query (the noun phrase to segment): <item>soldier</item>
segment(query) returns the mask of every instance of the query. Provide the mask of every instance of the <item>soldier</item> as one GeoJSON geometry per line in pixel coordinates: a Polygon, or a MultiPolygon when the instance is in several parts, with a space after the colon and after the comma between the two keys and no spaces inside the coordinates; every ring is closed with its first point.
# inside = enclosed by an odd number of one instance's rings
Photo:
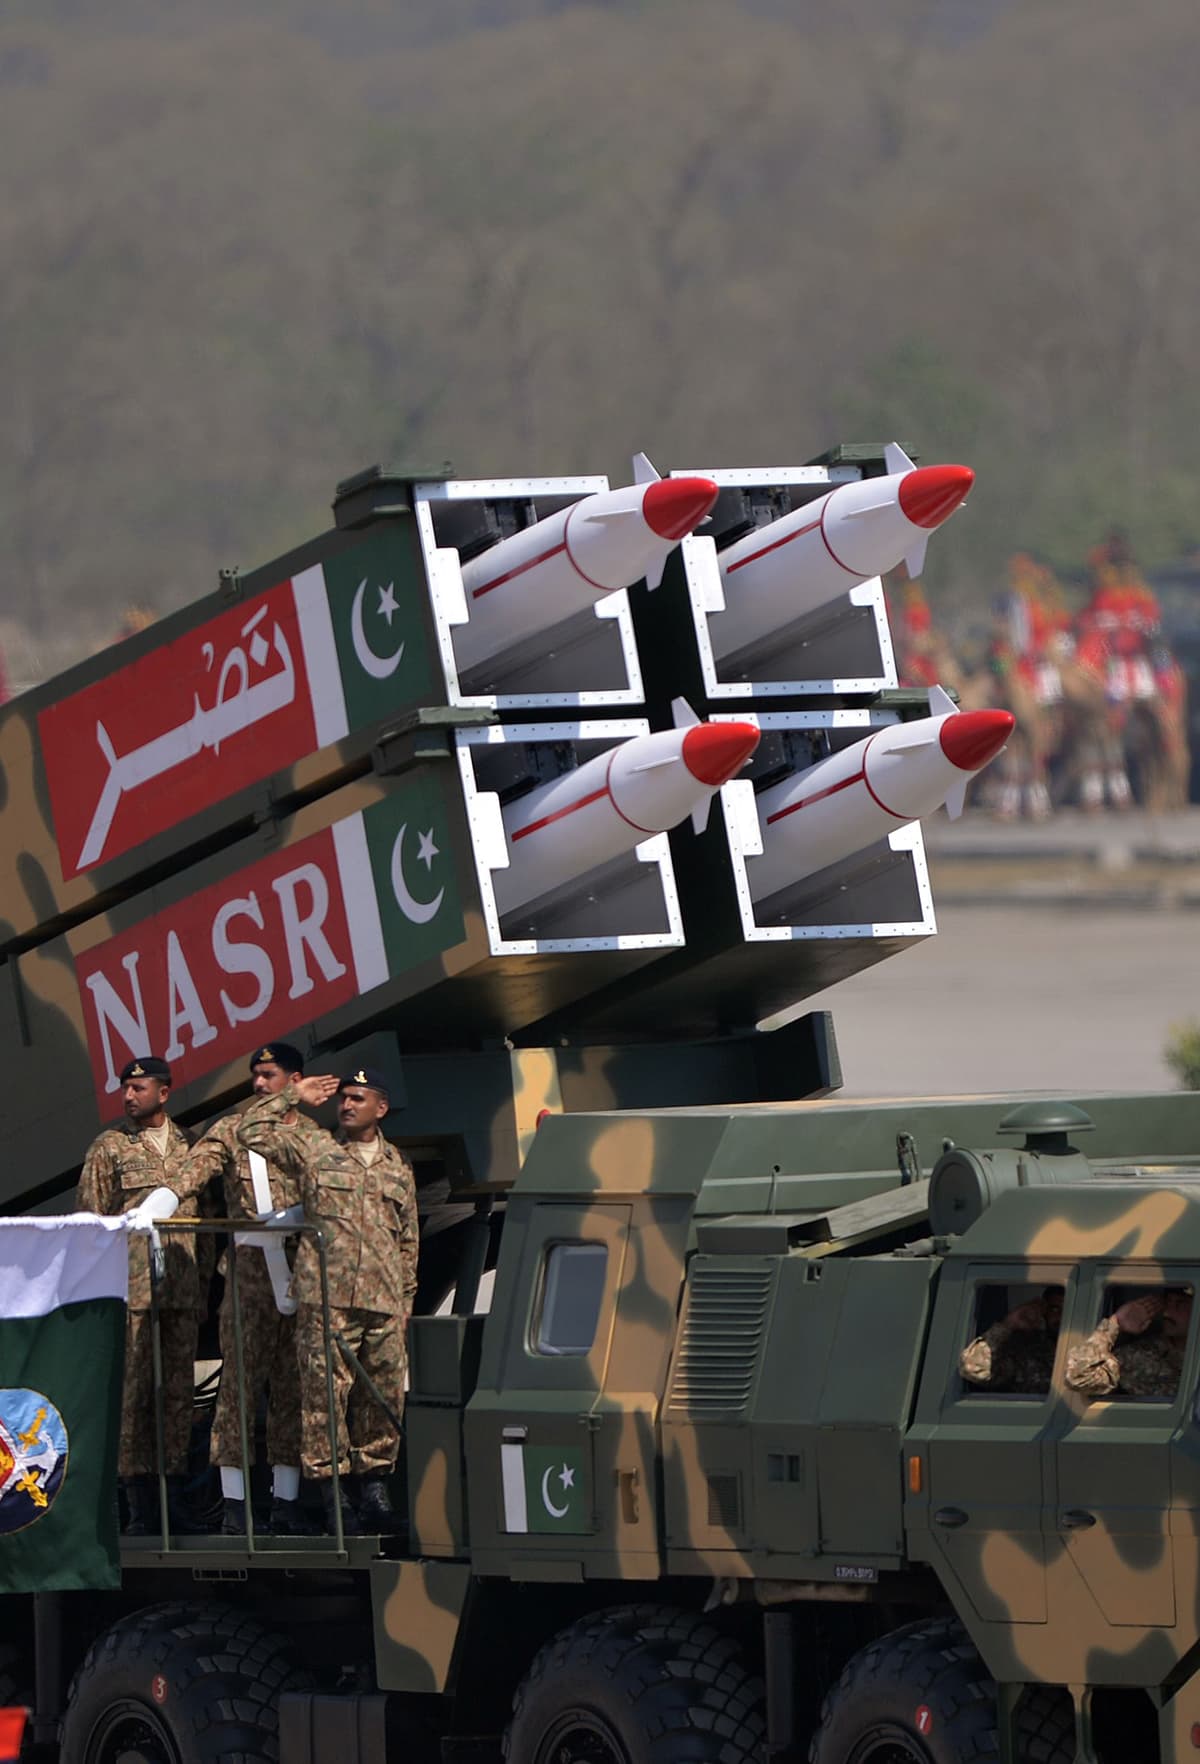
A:
{"type": "MultiPolygon", "coordinates": [[[[260,1396],[268,1389],[267,1450],[273,1469],[269,1531],[281,1535],[308,1535],[314,1530],[298,1503],[300,1472],[300,1396],[295,1341],[295,1301],[290,1290],[290,1255],[280,1234],[238,1234],[235,1248],[250,1463],[255,1462],[254,1415],[260,1396]]],[[[237,1138],[240,1111],[221,1117],[193,1146],[173,1187],[183,1199],[200,1193],[215,1176],[222,1180],[226,1217],[249,1221],[299,1207],[300,1195],[294,1174],[241,1147],[237,1138]]],[[[245,1492],[242,1464],[232,1280],[227,1279],[220,1315],[220,1341],[223,1364],[211,1440],[211,1461],[219,1467],[224,1507],[222,1533],[245,1535],[245,1492]]],[[[257,1049],[249,1061],[254,1097],[276,1096],[302,1072],[302,1056],[291,1044],[276,1040],[257,1049]]],[[[313,1122],[293,1108],[283,1123],[301,1139],[326,1137],[313,1122]]]]}
{"type": "MultiPolygon", "coordinates": [[[[403,1410],[406,1363],[406,1329],[416,1287],[418,1224],[412,1168],[378,1130],[388,1108],[388,1081],[372,1068],[361,1068],[340,1082],[331,1076],[305,1077],[258,1101],[240,1121],[239,1143],[295,1174],[307,1219],[321,1225],[326,1248],[331,1330],[346,1343],[397,1419],[403,1410]],[[339,1091],[339,1138],[323,1133],[317,1141],[284,1123],[298,1102],[314,1108],[339,1091]]],[[[387,1479],[395,1465],[399,1442],[395,1425],[338,1352],[332,1362],[339,1476],[358,1476],[357,1512],[343,1507],[343,1526],[350,1531],[393,1532],[400,1525],[388,1496],[387,1479]]],[[[305,1474],[320,1484],[331,1531],[335,1520],[319,1259],[312,1236],[301,1237],[294,1273],[298,1307],[296,1330],[302,1402],[302,1462],[305,1474]]]]}
{"type": "Polygon", "coordinates": [[[1092,1398],[1121,1394],[1173,1399],[1179,1385],[1194,1295],[1188,1288],[1174,1287],[1125,1301],[1080,1344],[1067,1353],[1066,1385],[1092,1398]]]}
{"type": "Polygon", "coordinates": [[[1063,1308],[1063,1288],[1051,1286],[1044,1289],[1041,1297],[1017,1307],[964,1348],[959,1359],[959,1372],[967,1382],[1011,1393],[1042,1395],[1049,1390],[1063,1308]]]}
{"type": "MultiPolygon", "coordinates": [[[[78,1187],[77,1210],[107,1215],[136,1212],[145,1220],[169,1216],[179,1205],[171,1185],[182,1169],[190,1142],[165,1113],[172,1073],[164,1060],[148,1056],[130,1061],[121,1072],[125,1122],[98,1135],[87,1151],[78,1187]]],[[[158,1291],[163,1390],[164,1452],[171,1528],[185,1533],[199,1529],[183,1514],[181,1501],[194,1407],[194,1369],[200,1302],[193,1235],[171,1233],[165,1246],[165,1272],[158,1291]]],[[[150,1250],[144,1237],[131,1236],[126,1332],[125,1375],[118,1467],[128,1500],[128,1534],[145,1535],[159,1525],[155,1483],[158,1468],[153,1375],[150,1250]]],[[[187,1216],[195,1216],[195,1207],[178,1209],[187,1216]]]]}

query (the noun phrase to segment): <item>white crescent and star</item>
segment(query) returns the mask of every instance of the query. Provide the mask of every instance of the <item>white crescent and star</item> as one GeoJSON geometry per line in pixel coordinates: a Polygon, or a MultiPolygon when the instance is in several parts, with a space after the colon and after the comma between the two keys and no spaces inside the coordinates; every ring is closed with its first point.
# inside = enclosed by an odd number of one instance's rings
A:
{"type": "MultiPolygon", "coordinates": [[[[395,671],[403,655],[405,644],[403,639],[390,655],[381,657],[374,652],[367,641],[363,623],[363,605],[368,579],[364,578],[359,585],[354,598],[351,617],[351,634],[356,657],[363,670],[374,679],[381,680],[389,678],[395,671]]],[[[390,628],[393,616],[398,609],[393,584],[389,583],[386,588],[380,586],[377,613],[383,616],[390,628]]]]}
{"type": "MultiPolygon", "coordinates": [[[[404,842],[407,831],[407,821],[401,825],[394,843],[391,856],[391,882],[396,901],[405,917],[415,924],[425,924],[434,918],[441,906],[444,896],[444,886],[428,901],[415,900],[407,884],[404,868],[404,842]]],[[[433,840],[433,828],[419,834],[418,860],[424,862],[428,871],[439,852],[433,840]]]]}
{"type": "MultiPolygon", "coordinates": [[[[541,1491],[544,1506],[549,1516],[556,1519],[564,1518],[569,1511],[569,1500],[561,1507],[555,1506],[550,1497],[549,1486],[550,1478],[556,1472],[552,1464],[546,1470],[542,1478],[541,1491]]],[[[562,1484],[564,1494],[574,1487],[574,1471],[565,1464],[557,1474],[558,1479],[562,1484]]]]}

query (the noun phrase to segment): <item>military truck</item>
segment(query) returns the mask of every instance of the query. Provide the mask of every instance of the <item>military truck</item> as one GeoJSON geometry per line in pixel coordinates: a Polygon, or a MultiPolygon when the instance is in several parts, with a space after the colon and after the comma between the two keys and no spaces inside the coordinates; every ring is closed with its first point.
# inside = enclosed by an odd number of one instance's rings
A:
{"type": "Polygon", "coordinates": [[[196,1764],[221,1757],[312,1764],[508,1759],[511,1764],[717,1764],[810,1757],[816,1764],[1177,1763],[1200,1747],[1194,1473],[1195,1319],[1170,1394],[1086,1397],[1066,1385],[1067,1355],[1130,1297],[1194,1286],[1200,1258],[1197,1097],[836,1101],[840,1062],[827,1014],[756,1025],[936,930],[919,826],[911,823],[763,901],[752,890],[754,794],[871,731],[926,712],[896,681],[881,584],[867,582],[720,665],[706,625],[720,615],[719,550],[837,486],[888,473],[888,450],[843,447],[804,467],[714,473],[713,529],[684,538],[654,591],[645,581],[470,670],[456,666],[470,559],[604,488],[604,480],[475,480],[375,469],[339,486],[333,531],[195,605],[0,712],[0,928],[5,1212],[62,1211],[88,1140],[115,1112],[119,1065],[152,1048],[173,1061],[173,1115],[197,1125],[245,1095],[245,1057],[266,1031],[302,1041],[311,1070],[370,1061],[394,1075],[389,1132],[415,1159],[423,1248],[397,1492],[409,1519],[402,1537],[271,1538],[248,1520],[245,1538],[170,1535],[124,1538],[119,1589],[7,1595],[0,1634],[0,1701],[30,1705],[25,1757],[75,1764],[196,1764]],[[498,810],[623,739],[670,726],[679,699],[696,713],[754,719],[762,734],[749,774],[724,784],[708,825],[680,826],[508,915],[497,910],[498,810]],[[1041,1385],[964,1380],[961,1351],[1051,1290],[1063,1309],[1041,1385]]]}

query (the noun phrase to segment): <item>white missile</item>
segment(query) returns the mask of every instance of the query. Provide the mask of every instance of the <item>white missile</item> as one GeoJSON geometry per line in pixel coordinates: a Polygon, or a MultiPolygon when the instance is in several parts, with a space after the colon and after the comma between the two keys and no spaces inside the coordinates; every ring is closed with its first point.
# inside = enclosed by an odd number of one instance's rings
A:
{"type": "Polygon", "coordinates": [[[592,494],[503,540],[461,567],[469,620],[454,629],[454,648],[460,670],[466,671],[590,607],[607,594],[643,579],[656,586],[671,550],[706,517],[718,494],[718,485],[701,476],[660,479],[643,454],[634,462],[638,481],[632,486],[592,494]]]}
{"type": "Polygon", "coordinates": [[[758,744],[759,730],[751,723],[698,724],[683,707],[691,726],[632,737],[506,806],[502,812],[510,865],[493,872],[497,909],[502,914],[581,878],[589,870],[635,848],[646,839],[675,827],[691,815],[701,825],[714,793],[745,763],[758,744]]]}
{"type": "Polygon", "coordinates": [[[940,686],[929,692],[929,717],[913,722],[890,725],[763,791],[756,800],[763,855],[748,860],[747,877],[752,896],[760,901],[831,864],[868,847],[899,826],[923,818],[944,804],[952,819],[960,816],[970,779],[1002,750],[1014,726],[1014,717],[1006,710],[959,711],[940,686]]]}
{"type": "Polygon", "coordinates": [[[715,655],[725,656],[741,651],[864,582],[906,562],[911,577],[921,573],[929,532],[941,525],[963,502],[975,478],[970,468],[958,464],[916,468],[899,446],[891,444],[885,452],[889,475],[841,485],[799,509],[743,537],[718,556],[726,610],[711,617],[709,629],[715,655]]]}

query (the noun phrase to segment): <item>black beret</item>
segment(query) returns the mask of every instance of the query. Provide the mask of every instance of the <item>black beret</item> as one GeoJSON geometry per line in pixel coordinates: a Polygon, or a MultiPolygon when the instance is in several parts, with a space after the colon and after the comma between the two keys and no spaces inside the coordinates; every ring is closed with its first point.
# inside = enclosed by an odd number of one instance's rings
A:
{"type": "Polygon", "coordinates": [[[264,1044],[251,1054],[249,1064],[251,1071],[260,1064],[275,1063],[286,1073],[303,1073],[303,1057],[298,1049],[292,1044],[282,1041],[272,1041],[264,1044]]]}
{"type": "Polygon", "coordinates": [[[119,1075],[119,1081],[123,1084],[134,1078],[145,1076],[167,1083],[171,1082],[171,1068],[165,1060],[154,1056],[144,1056],[139,1059],[134,1059],[128,1062],[119,1075]]]}
{"type": "Polygon", "coordinates": [[[390,1088],[389,1081],[379,1069],[368,1066],[358,1066],[353,1072],[342,1077],[339,1084],[339,1090],[357,1086],[361,1086],[374,1089],[385,1098],[389,1097],[390,1088]]]}

